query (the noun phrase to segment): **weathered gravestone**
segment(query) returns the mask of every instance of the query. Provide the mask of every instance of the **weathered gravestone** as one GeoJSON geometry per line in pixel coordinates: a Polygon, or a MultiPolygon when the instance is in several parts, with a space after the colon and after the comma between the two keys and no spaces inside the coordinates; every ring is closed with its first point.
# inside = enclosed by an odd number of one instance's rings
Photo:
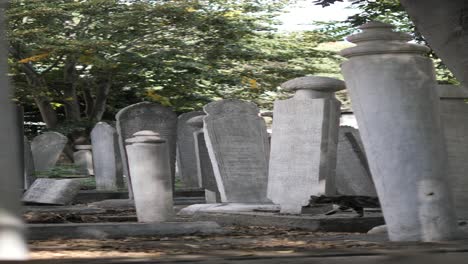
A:
{"type": "Polygon", "coordinates": [[[370,196],[375,197],[377,196],[364,150],[358,130],[352,127],[346,126],[340,126],[339,131],[339,138],[337,154],[336,177],[335,181],[338,195],[343,195],[370,196]]]}
{"type": "Polygon", "coordinates": [[[92,151],[92,146],[90,145],[75,145],[75,148],[77,151],[73,153],[74,163],[77,167],[77,172],[83,175],[94,175],[92,151]]]}
{"type": "Polygon", "coordinates": [[[118,143],[117,131],[110,125],[104,122],[100,122],[96,124],[91,133],[91,140],[93,148],[93,161],[96,184],[96,189],[101,190],[106,190],[115,191],[124,186],[123,177],[122,165],[120,151],[118,143]]]}
{"type": "Polygon", "coordinates": [[[276,204],[280,204],[282,213],[300,214],[302,207],[308,205],[311,195],[334,195],[336,190],[335,185],[336,152],[338,139],[338,132],[340,113],[340,103],[335,97],[334,93],[345,88],[343,81],[326,77],[307,76],[294,79],[282,84],[282,87],[295,92],[294,98],[284,100],[277,100],[274,104],[274,119],[272,129],[271,151],[268,184],[268,197],[276,204]]]}
{"type": "Polygon", "coordinates": [[[441,114],[441,120],[444,130],[444,134],[447,147],[448,157],[448,165],[447,180],[450,180],[452,184],[452,190],[454,198],[456,212],[459,219],[468,219],[468,164],[467,160],[468,156],[468,105],[466,101],[468,98],[468,89],[450,85],[438,85],[437,91],[440,98],[441,114]]]}
{"type": "Polygon", "coordinates": [[[119,136],[119,143],[122,159],[124,175],[126,176],[129,189],[130,197],[133,197],[131,185],[131,176],[129,172],[126,149],[125,148],[125,140],[132,137],[134,133],[144,130],[154,131],[160,134],[161,138],[166,139],[169,148],[172,180],[174,186],[175,178],[176,141],[177,137],[177,115],[169,108],[156,103],[142,102],[127,107],[120,110],[116,115],[117,125],[117,132],[119,136]]]}
{"type": "Polygon", "coordinates": [[[258,114],[259,110],[255,104],[248,102],[237,100],[230,99],[209,103],[203,108],[207,115],[204,119],[204,134],[206,143],[215,175],[222,202],[259,203],[270,202],[267,198],[267,187],[269,148],[265,122],[258,114]]]}
{"type": "Polygon", "coordinates": [[[80,189],[80,181],[77,179],[56,179],[38,178],[25,193],[22,200],[27,203],[39,204],[60,205],[66,205],[72,202],[73,198],[77,195],[80,189]]]}
{"type": "Polygon", "coordinates": [[[23,143],[24,149],[24,153],[23,151],[24,157],[24,185],[23,189],[28,189],[31,185],[36,179],[35,174],[35,170],[33,157],[30,144],[28,138],[24,136],[23,138],[24,140],[24,145],[23,143]]]}
{"type": "Polygon", "coordinates": [[[185,187],[190,188],[200,188],[201,186],[197,172],[197,165],[193,132],[197,129],[187,124],[187,121],[193,117],[198,116],[205,115],[205,113],[200,111],[193,111],[186,113],[182,114],[178,117],[177,132],[177,164],[181,179],[185,187]]]}
{"type": "Polygon", "coordinates": [[[53,168],[58,160],[68,140],[67,137],[57,132],[47,132],[35,137],[32,141],[31,145],[32,155],[33,153],[34,164],[36,171],[45,171],[53,168]]]}
{"type": "Polygon", "coordinates": [[[174,216],[173,205],[173,195],[171,170],[168,146],[166,140],[160,137],[159,133],[146,130],[135,133],[132,138],[126,139],[126,146],[129,168],[132,178],[135,204],[138,220],[140,222],[159,222],[171,220],[174,216]]]}
{"type": "Polygon", "coordinates": [[[195,151],[196,159],[197,170],[197,174],[202,186],[205,190],[205,197],[206,203],[217,203],[221,202],[221,200],[216,180],[206,144],[204,136],[203,127],[203,122],[204,116],[195,116],[188,120],[187,123],[189,125],[195,130],[193,133],[195,151]]]}

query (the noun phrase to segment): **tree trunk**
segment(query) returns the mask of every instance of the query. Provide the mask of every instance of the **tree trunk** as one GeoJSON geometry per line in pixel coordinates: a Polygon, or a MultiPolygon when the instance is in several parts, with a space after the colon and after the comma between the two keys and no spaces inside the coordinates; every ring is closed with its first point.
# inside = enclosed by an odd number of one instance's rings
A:
{"type": "Polygon", "coordinates": [[[64,76],[65,88],[63,89],[64,95],[64,104],[66,116],[67,120],[72,121],[77,121],[81,120],[80,109],[76,89],[77,74],[76,71],[76,61],[74,57],[69,57],[65,63],[64,72],[64,76]]]}
{"type": "Polygon", "coordinates": [[[91,116],[93,121],[100,121],[102,118],[106,108],[107,99],[109,94],[112,83],[112,80],[110,75],[104,79],[99,82],[98,81],[98,85],[96,93],[96,97],[93,109],[93,112],[91,116]]]}
{"type": "Polygon", "coordinates": [[[48,98],[41,96],[35,96],[34,99],[36,104],[40,111],[42,119],[46,124],[47,128],[53,128],[57,126],[57,122],[58,122],[56,113],[54,109],[52,107],[48,98]]]}

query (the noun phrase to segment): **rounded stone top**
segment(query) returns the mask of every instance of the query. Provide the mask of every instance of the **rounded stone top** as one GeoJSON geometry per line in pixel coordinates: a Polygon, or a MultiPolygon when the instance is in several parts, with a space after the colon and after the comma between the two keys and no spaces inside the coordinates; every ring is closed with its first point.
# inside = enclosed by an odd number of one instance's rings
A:
{"type": "Polygon", "coordinates": [[[188,120],[187,119],[187,124],[194,127],[201,128],[203,127],[203,120],[205,116],[206,115],[201,115],[193,117],[188,120]]]}
{"type": "Polygon", "coordinates": [[[78,150],[92,150],[92,145],[75,145],[75,149],[78,150]]]}
{"type": "Polygon", "coordinates": [[[409,34],[401,32],[395,32],[393,25],[377,21],[371,21],[359,27],[362,31],[362,32],[346,37],[346,40],[357,44],[356,46],[342,50],[339,55],[349,58],[349,57],[366,55],[379,54],[402,53],[410,53],[423,54],[427,53],[431,50],[423,45],[408,43],[412,38],[409,34]]]}
{"type": "Polygon", "coordinates": [[[167,140],[161,138],[159,133],[149,130],[143,130],[133,134],[133,137],[125,140],[126,144],[145,143],[165,143],[166,141],[167,140]]]}
{"type": "Polygon", "coordinates": [[[340,80],[332,78],[319,76],[304,76],[306,77],[301,77],[290,80],[280,85],[284,89],[293,91],[297,90],[308,89],[323,92],[334,92],[345,89],[345,83],[340,80]]]}

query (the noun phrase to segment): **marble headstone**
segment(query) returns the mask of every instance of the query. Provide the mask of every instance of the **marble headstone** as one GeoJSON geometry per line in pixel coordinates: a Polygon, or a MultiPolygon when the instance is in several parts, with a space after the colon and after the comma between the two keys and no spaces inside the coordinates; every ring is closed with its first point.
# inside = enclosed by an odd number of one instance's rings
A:
{"type": "Polygon", "coordinates": [[[336,179],[335,181],[338,195],[350,195],[371,196],[375,197],[377,196],[371,175],[362,143],[358,130],[352,127],[346,126],[341,126],[339,130],[339,136],[337,160],[336,175],[336,179]]]}
{"type": "Polygon", "coordinates": [[[177,163],[178,169],[182,183],[187,188],[200,188],[201,186],[197,173],[197,165],[193,133],[197,129],[187,124],[187,121],[191,118],[197,116],[205,115],[205,113],[200,111],[194,111],[186,113],[182,114],[178,117],[177,134],[177,163]]]}
{"type": "Polygon", "coordinates": [[[68,140],[67,137],[57,132],[47,132],[35,137],[32,141],[31,145],[32,155],[33,153],[34,164],[36,171],[45,171],[53,168],[58,160],[68,140]]]}
{"type": "Polygon", "coordinates": [[[30,144],[28,138],[24,136],[24,164],[25,162],[24,171],[24,189],[28,189],[31,185],[36,179],[35,174],[35,170],[33,157],[30,144]]]}
{"type": "Polygon", "coordinates": [[[213,102],[208,104],[203,108],[207,115],[204,119],[204,135],[216,179],[222,202],[259,203],[269,202],[267,195],[268,161],[269,157],[269,151],[268,138],[265,121],[258,115],[259,111],[256,105],[252,103],[233,99],[229,99],[213,102]]]}
{"type": "Polygon", "coordinates": [[[202,186],[205,190],[205,195],[206,203],[220,203],[221,200],[216,180],[206,144],[204,136],[203,127],[203,122],[204,116],[195,116],[187,121],[188,124],[193,127],[195,131],[193,133],[194,142],[197,167],[197,174],[202,186]]]}
{"type": "Polygon", "coordinates": [[[161,138],[166,139],[169,148],[172,182],[173,186],[175,181],[176,140],[177,138],[177,115],[169,108],[156,103],[142,102],[124,108],[119,111],[116,116],[117,124],[117,132],[119,136],[119,145],[122,157],[123,169],[124,174],[127,178],[127,180],[130,196],[133,197],[131,182],[131,177],[129,170],[125,145],[125,140],[130,138],[137,132],[144,130],[154,131],[160,134],[161,138]]]}
{"type": "Polygon", "coordinates": [[[123,177],[122,165],[117,133],[115,129],[110,125],[104,122],[100,122],[96,124],[91,133],[91,140],[93,148],[93,161],[96,184],[96,189],[103,190],[115,191],[124,186],[123,177]]]}
{"type": "Polygon", "coordinates": [[[73,199],[78,193],[81,185],[80,180],[76,179],[58,179],[38,178],[25,193],[22,200],[27,203],[41,204],[58,205],[66,205],[71,203],[73,199]]]}
{"type": "Polygon", "coordinates": [[[335,180],[336,156],[340,110],[340,102],[335,98],[334,93],[345,88],[344,82],[333,78],[314,76],[308,76],[293,79],[280,85],[285,89],[295,91],[294,97],[286,100],[277,100],[274,104],[274,117],[272,131],[270,161],[268,184],[268,197],[276,204],[281,205],[281,213],[300,214],[303,206],[309,205],[310,195],[335,195],[335,180]]]}

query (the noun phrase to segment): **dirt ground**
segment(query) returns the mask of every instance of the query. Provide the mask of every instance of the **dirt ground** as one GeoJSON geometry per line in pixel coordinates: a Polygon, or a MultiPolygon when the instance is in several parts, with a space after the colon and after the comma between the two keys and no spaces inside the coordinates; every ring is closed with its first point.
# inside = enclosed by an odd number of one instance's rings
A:
{"type": "Polygon", "coordinates": [[[386,248],[383,243],[345,239],[354,234],[346,233],[322,233],[266,227],[233,227],[226,227],[230,232],[224,235],[168,237],[152,237],[100,240],[90,240],[84,239],[36,241],[30,243],[32,259],[69,258],[129,257],[156,257],[174,255],[190,255],[203,253],[214,254],[226,254],[240,256],[245,256],[265,253],[288,254],[316,249],[339,249],[362,248],[373,249],[386,248]]]}

